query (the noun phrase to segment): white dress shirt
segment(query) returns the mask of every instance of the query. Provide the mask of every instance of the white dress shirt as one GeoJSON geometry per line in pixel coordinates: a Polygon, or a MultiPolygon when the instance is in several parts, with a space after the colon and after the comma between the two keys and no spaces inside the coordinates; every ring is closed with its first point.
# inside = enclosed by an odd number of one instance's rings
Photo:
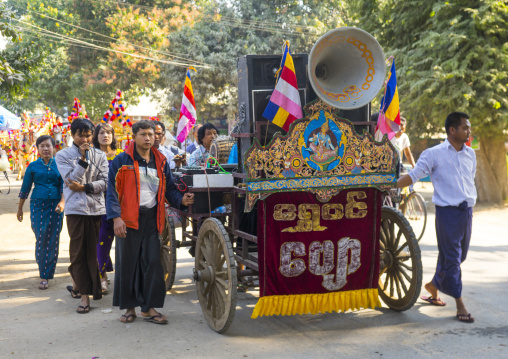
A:
{"type": "Polygon", "coordinates": [[[174,169],[175,168],[175,164],[173,160],[174,155],[173,152],[166,148],[165,146],[159,145],[158,149],[167,159],[168,164],[170,165],[170,169],[174,169]]]}
{"type": "Polygon", "coordinates": [[[425,176],[430,175],[434,188],[434,193],[432,201],[438,206],[457,206],[466,200],[470,208],[475,205],[477,194],[474,182],[477,164],[474,150],[464,144],[459,152],[452,146],[447,139],[444,142],[434,147],[425,150],[420,156],[414,169],[408,173],[414,183],[425,176]]]}

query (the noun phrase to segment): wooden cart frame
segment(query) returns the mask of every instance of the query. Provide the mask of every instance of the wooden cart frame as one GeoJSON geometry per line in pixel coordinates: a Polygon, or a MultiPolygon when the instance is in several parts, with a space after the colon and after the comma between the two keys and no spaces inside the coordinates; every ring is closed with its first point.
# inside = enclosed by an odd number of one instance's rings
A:
{"type": "MultiPolygon", "coordinates": [[[[225,332],[230,326],[234,318],[238,290],[242,291],[257,286],[258,265],[257,244],[257,236],[240,231],[240,200],[248,195],[244,182],[232,187],[220,188],[188,188],[191,193],[207,193],[218,192],[229,195],[231,200],[231,213],[194,213],[191,205],[187,212],[171,209],[183,218],[182,239],[178,240],[175,235],[174,224],[174,217],[167,216],[167,227],[163,236],[162,260],[165,272],[166,288],[170,290],[174,282],[176,267],[176,249],[180,247],[193,247],[195,256],[194,278],[200,305],[210,328],[219,333],[225,332]],[[187,219],[191,221],[191,230],[187,230],[186,225],[187,219]]],[[[397,311],[403,311],[412,307],[420,294],[422,282],[422,263],[418,242],[408,222],[399,210],[389,207],[382,207],[380,233],[380,260],[379,295],[387,306],[397,311]]],[[[233,174],[240,182],[246,178],[244,173],[233,174]]],[[[235,137],[247,138],[242,133],[235,137]]]]}

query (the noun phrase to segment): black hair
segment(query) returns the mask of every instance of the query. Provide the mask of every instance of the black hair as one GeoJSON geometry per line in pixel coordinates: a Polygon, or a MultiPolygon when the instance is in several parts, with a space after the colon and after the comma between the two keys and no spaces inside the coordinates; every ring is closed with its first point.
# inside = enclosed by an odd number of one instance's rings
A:
{"type": "Polygon", "coordinates": [[[370,120],[371,122],[375,122],[377,123],[379,115],[379,112],[374,112],[376,113],[371,114],[370,120]]]}
{"type": "Polygon", "coordinates": [[[407,122],[406,118],[402,117],[400,117],[400,119],[401,125],[402,123],[407,124],[407,122]]]}
{"type": "Polygon", "coordinates": [[[77,118],[72,121],[71,126],[71,135],[74,135],[73,136],[77,133],[81,134],[82,133],[88,133],[90,130],[93,136],[94,130],[94,125],[89,119],[83,118],[77,118]]]}
{"type": "Polygon", "coordinates": [[[135,136],[141,129],[152,129],[155,134],[156,129],[154,121],[144,120],[142,120],[137,122],[132,126],[132,131],[135,136]]]}
{"type": "Polygon", "coordinates": [[[157,125],[160,125],[162,129],[163,134],[165,134],[166,128],[165,129],[165,124],[163,122],[159,121],[153,121],[153,122],[156,128],[157,125]]]}
{"type": "Polygon", "coordinates": [[[211,123],[207,123],[198,129],[198,144],[203,144],[203,142],[202,141],[205,136],[206,132],[206,130],[212,130],[214,129],[219,135],[219,130],[211,123]]]}
{"type": "Polygon", "coordinates": [[[52,145],[54,148],[56,144],[54,138],[48,135],[43,135],[39,137],[38,137],[36,141],[36,147],[38,148],[39,145],[43,142],[47,140],[51,140],[52,145]]]}
{"type": "Polygon", "coordinates": [[[445,129],[447,134],[449,134],[451,126],[452,127],[456,129],[457,129],[460,124],[461,124],[461,119],[463,118],[468,119],[471,117],[467,114],[462,112],[452,112],[446,117],[445,124],[445,129]]]}
{"type": "Polygon", "coordinates": [[[100,149],[100,143],[98,139],[98,136],[102,128],[106,131],[111,132],[112,136],[112,142],[110,146],[112,150],[116,150],[117,148],[117,140],[115,134],[114,128],[109,124],[105,123],[101,123],[96,126],[93,137],[92,141],[95,148],[100,149]]]}

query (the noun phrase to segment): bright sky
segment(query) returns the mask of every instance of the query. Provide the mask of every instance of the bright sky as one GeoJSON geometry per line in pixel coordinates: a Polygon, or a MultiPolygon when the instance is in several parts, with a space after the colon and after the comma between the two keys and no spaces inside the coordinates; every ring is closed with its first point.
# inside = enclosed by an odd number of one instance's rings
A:
{"type": "Polygon", "coordinates": [[[7,42],[6,38],[4,38],[4,37],[0,35],[0,51],[5,49],[7,42]]]}

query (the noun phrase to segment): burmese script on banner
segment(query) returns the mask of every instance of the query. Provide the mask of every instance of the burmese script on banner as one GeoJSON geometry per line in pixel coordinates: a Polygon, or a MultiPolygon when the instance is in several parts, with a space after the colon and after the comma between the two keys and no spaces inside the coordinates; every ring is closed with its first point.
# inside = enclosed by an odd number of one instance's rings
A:
{"type": "Polygon", "coordinates": [[[381,195],[379,190],[372,188],[360,188],[342,191],[325,203],[319,202],[314,194],[307,192],[289,192],[272,194],[258,205],[258,234],[260,297],[252,316],[310,314],[344,311],[380,306],[377,290],[379,273],[379,235],[381,208],[381,195]]]}

